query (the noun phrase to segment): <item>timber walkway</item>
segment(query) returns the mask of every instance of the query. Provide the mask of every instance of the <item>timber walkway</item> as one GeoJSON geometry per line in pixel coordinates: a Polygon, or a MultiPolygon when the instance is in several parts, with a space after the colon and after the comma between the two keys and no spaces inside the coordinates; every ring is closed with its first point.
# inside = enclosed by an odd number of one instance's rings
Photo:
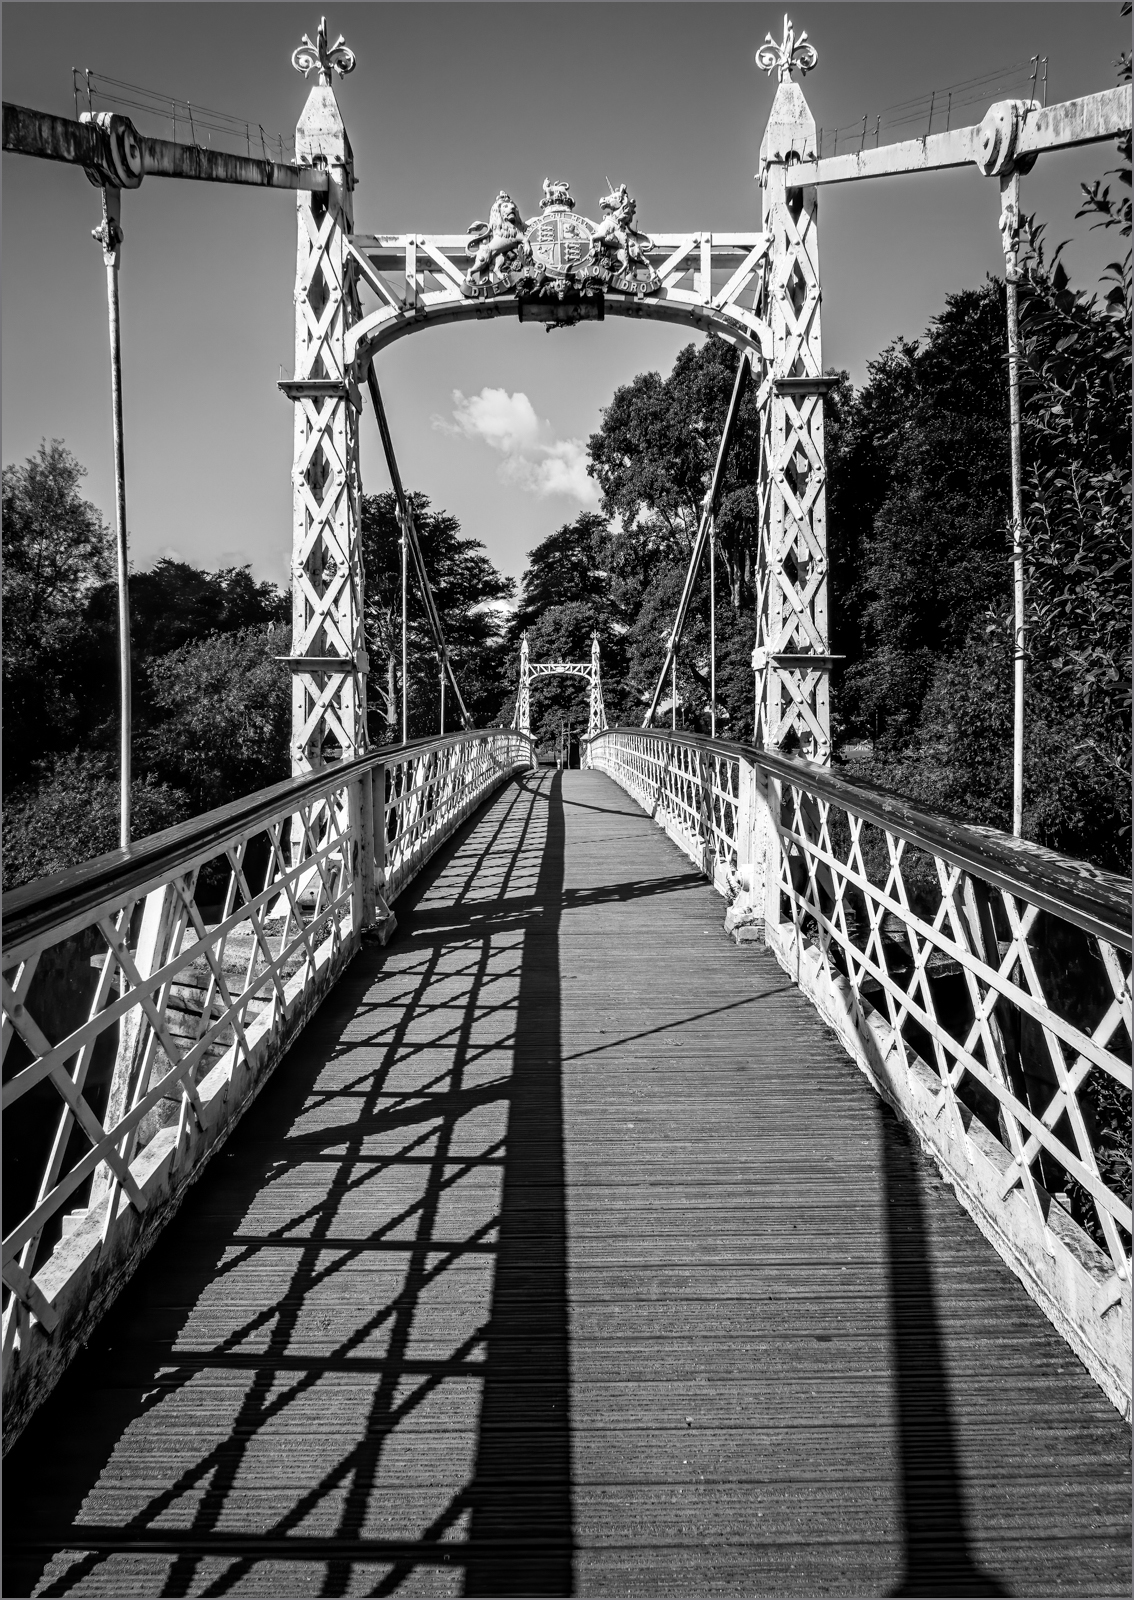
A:
{"type": "Polygon", "coordinates": [[[726,939],[719,896],[624,792],[600,772],[542,772],[508,783],[431,861],[398,902],[399,931],[386,949],[366,944],[5,1461],[6,1594],[505,1594],[1128,1594],[1130,1573],[1130,1430],[770,954],[726,939]]]}

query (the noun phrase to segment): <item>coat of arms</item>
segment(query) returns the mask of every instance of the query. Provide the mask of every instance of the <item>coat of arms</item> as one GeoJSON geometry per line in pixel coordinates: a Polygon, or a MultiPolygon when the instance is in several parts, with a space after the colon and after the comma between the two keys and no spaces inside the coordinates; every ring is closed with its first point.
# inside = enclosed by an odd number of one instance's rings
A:
{"type": "Polygon", "coordinates": [[[540,218],[529,225],[526,237],[533,260],[551,274],[577,278],[581,276],[580,269],[591,257],[593,225],[583,218],[573,216],[575,202],[565,181],[544,179],[540,218]]]}
{"type": "Polygon", "coordinates": [[[567,181],[544,179],[540,216],[524,222],[511,196],[502,191],[490,211],[488,223],[478,222],[469,228],[468,254],[474,259],[461,288],[467,298],[483,298],[515,292],[524,298],[587,299],[610,289],[640,297],[658,290],[661,280],[645,258],[652,241],[634,227],[636,204],[623,183],[599,200],[604,219],[599,225],[577,214],[567,181]]]}

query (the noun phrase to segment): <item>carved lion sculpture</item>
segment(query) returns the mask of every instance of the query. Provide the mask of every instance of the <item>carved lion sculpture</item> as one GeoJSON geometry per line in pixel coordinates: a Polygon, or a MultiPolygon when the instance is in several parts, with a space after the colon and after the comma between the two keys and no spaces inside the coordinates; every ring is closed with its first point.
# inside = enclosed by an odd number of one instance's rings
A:
{"type": "Polygon", "coordinates": [[[525,223],[514,201],[505,191],[501,191],[491,207],[488,224],[478,221],[470,226],[467,253],[474,259],[466,278],[469,283],[481,285],[488,283],[495,272],[505,268],[515,268],[521,265],[527,253],[524,235],[525,223]]]}

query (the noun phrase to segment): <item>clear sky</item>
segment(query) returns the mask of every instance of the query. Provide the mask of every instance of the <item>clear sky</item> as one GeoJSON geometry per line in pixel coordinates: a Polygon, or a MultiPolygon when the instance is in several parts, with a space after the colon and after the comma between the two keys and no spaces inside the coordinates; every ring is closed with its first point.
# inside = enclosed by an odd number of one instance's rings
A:
{"type": "MultiPolygon", "coordinates": [[[[73,116],[73,65],[239,115],[272,131],[292,132],[307,91],[289,56],[325,5],[330,36],[342,31],[359,58],[356,72],[335,87],[357,159],[356,226],[360,232],[461,232],[504,187],[533,215],[545,175],[569,177],[581,212],[594,216],[607,176],[630,187],[642,229],[758,229],[757,154],[774,87],[752,59],[766,32],[781,37],[783,5],[751,3],[514,4],[265,4],[3,4],[3,98],[73,116]]],[[[286,582],[291,532],[291,409],[275,382],[293,369],[294,197],[151,177],[124,198],[122,288],[128,525],[137,566],[171,553],[204,566],[250,561],[258,574],[286,582]]],[[[405,481],[459,517],[505,571],[520,573],[528,549],[590,501],[580,450],[617,385],[652,367],[665,373],[690,333],[618,319],[552,333],[508,320],[430,330],[381,354],[378,368],[405,481]]],[[[88,468],[87,493],[111,517],[113,493],[104,269],[90,230],[99,220],[98,194],[78,168],[3,156],[3,462],[24,459],[43,437],[61,437],[88,468]]],[[[820,62],[802,86],[818,123],[830,128],[883,114],[896,103],[1046,54],[1052,101],[1113,86],[1113,60],[1131,39],[1117,2],[794,4],[790,10],[817,48],[820,62]]],[[[996,184],[970,170],[826,189],[821,200],[824,360],[863,381],[867,363],[893,336],[919,334],[948,293],[1002,270],[996,184]]],[[[1047,218],[1052,239],[1076,238],[1067,258],[1076,279],[1093,283],[1114,245],[1073,222],[1079,183],[1114,165],[1113,145],[1044,156],[1023,185],[1023,205],[1047,218]]],[[[362,468],[367,489],[389,487],[369,411],[363,413],[362,468]]],[[[953,112],[953,123],[980,121],[985,103],[953,112]]],[[[894,127],[891,139],[925,130],[894,127]]]]}

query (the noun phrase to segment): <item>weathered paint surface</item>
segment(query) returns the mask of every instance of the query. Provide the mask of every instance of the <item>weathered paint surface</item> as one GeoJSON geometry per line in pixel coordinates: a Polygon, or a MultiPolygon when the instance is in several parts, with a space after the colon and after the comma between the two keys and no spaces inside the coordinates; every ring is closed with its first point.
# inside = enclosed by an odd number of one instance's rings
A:
{"type": "MultiPolygon", "coordinates": [[[[326,191],[329,182],[327,171],[297,167],[139,135],[136,140],[142,156],[142,174],[295,190],[326,191]]],[[[106,134],[96,126],[5,102],[3,108],[3,148],[7,151],[89,167],[113,169],[108,158],[106,134]]]]}
{"type": "MultiPolygon", "coordinates": [[[[982,163],[981,125],[974,125],[873,148],[867,147],[841,155],[816,159],[813,148],[791,171],[789,181],[792,188],[960,167],[982,163]]],[[[1070,148],[1115,137],[1131,126],[1131,87],[1127,85],[1044,108],[1035,106],[1022,121],[1014,147],[1016,157],[1031,158],[1046,150],[1070,148]]]]}

